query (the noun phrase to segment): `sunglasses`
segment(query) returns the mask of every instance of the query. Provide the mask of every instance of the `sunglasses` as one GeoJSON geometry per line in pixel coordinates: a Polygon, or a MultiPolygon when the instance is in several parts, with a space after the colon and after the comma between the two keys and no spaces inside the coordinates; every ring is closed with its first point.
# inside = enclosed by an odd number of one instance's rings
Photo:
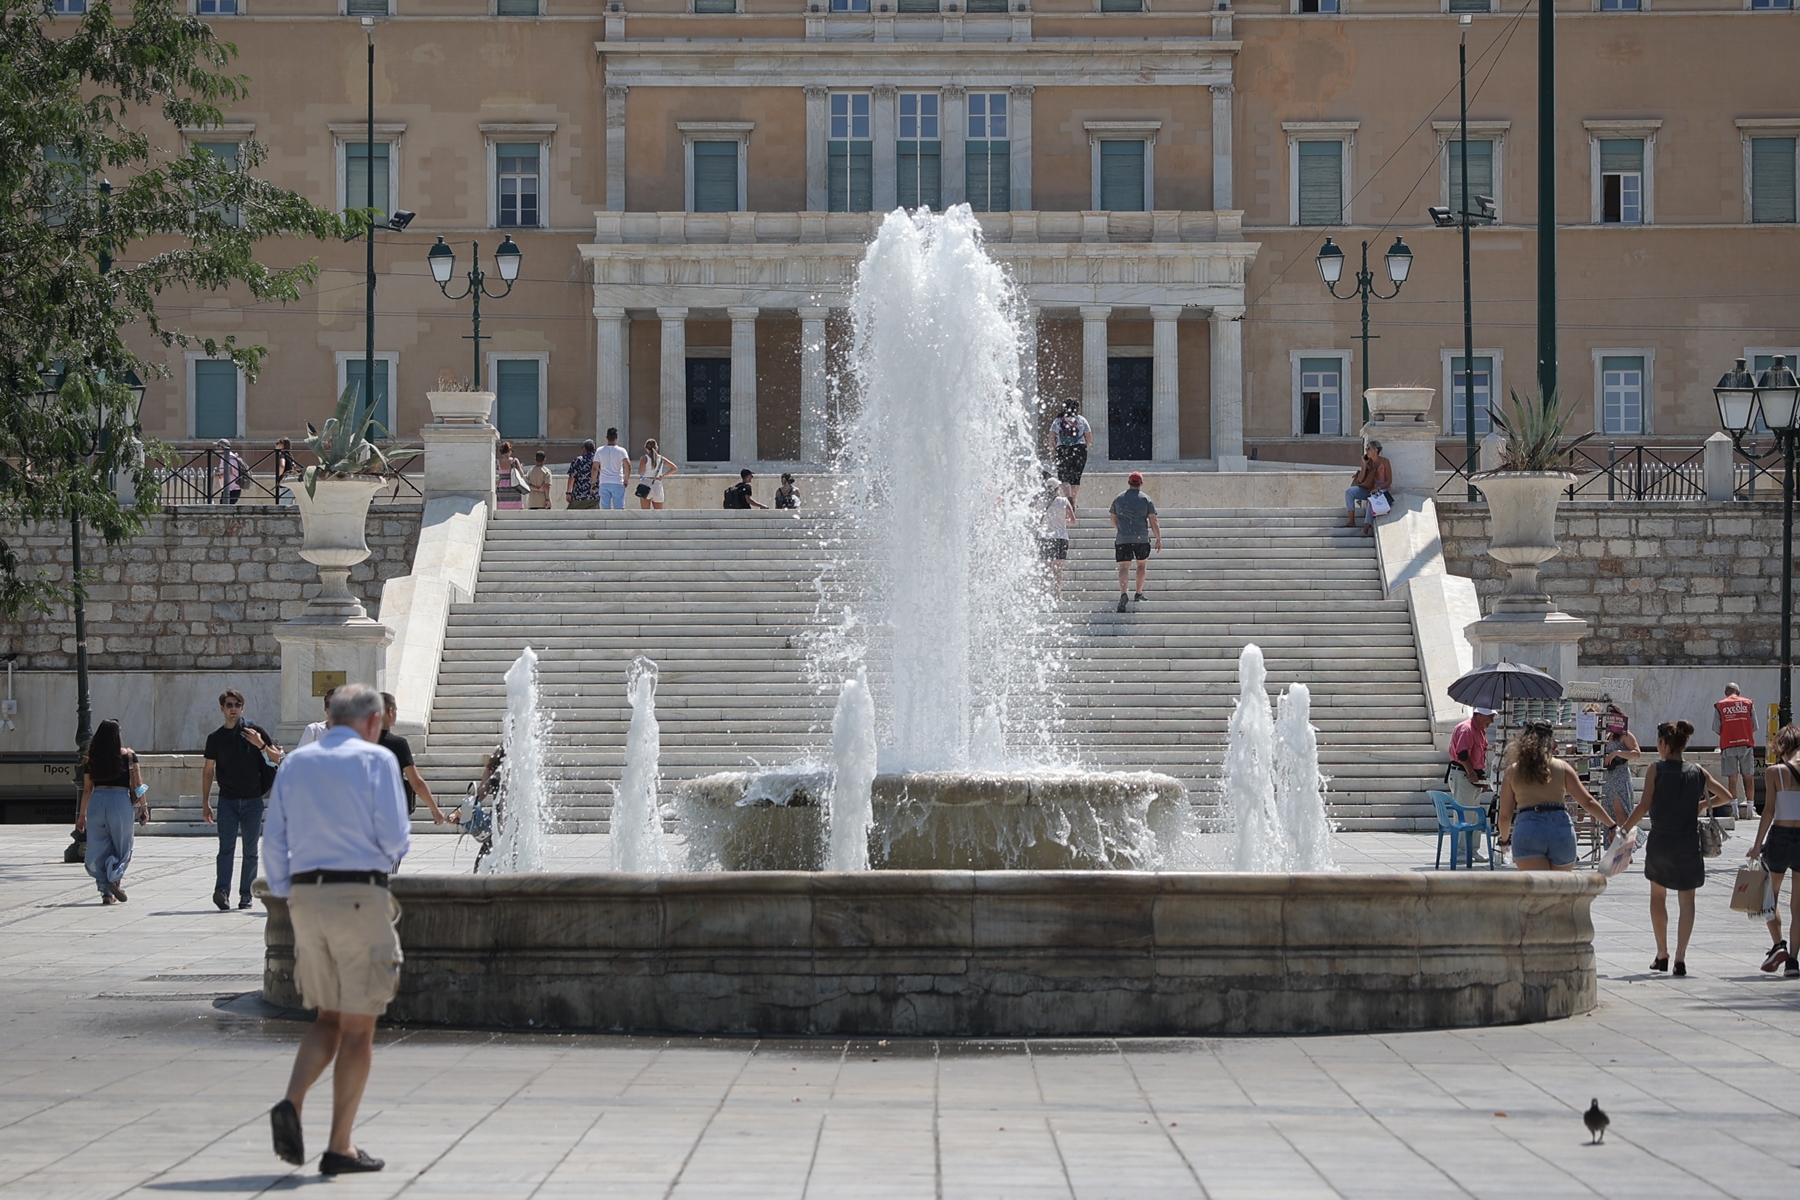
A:
{"type": "Polygon", "coordinates": [[[245,705],[241,702],[226,702],[220,706],[225,709],[236,709],[241,710],[245,705]]]}

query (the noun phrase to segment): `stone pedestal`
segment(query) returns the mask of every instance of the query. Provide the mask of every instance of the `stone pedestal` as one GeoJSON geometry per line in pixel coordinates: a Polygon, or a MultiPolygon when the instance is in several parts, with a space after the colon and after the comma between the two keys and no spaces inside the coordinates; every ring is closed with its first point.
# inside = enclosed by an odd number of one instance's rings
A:
{"type": "Polygon", "coordinates": [[[1364,394],[1371,416],[1359,431],[1364,439],[1379,441],[1393,468],[1393,491],[1435,494],[1437,427],[1427,419],[1435,393],[1435,389],[1420,387],[1368,388],[1364,394]]]}
{"type": "Polygon", "coordinates": [[[1703,446],[1703,478],[1707,501],[1715,502],[1729,502],[1735,498],[1734,462],[1734,448],[1729,436],[1722,432],[1715,432],[1707,438],[1703,446]]]}
{"type": "Polygon", "coordinates": [[[1566,683],[1577,676],[1579,642],[1590,629],[1588,621],[1559,611],[1535,613],[1498,612],[1466,626],[1464,632],[1471,645],[1476,666],[1505,661],[1533,666],[1566,683]]]}
{"type": "Polygon", "coordinates": [[[493,393],[428,392],[435,420],[420,430],[425,462],[423,493],[426,500],[442,496],[474,496],[485,499],[490,513],[495,506],[495,463],[499,434],[489,420],[495,398],[493,393]]]}
{"type": "Polygon", "coordinates": [[[1489,555],[1509,568],[1507,589],[1494,601],[1490,615],[1465,627],[1477,666],[1504,660],[1534,666],[1565,682],[1575,676],[1580,640],[1590,628],[1587,621],[1559,611],[1539,582],[1539,567],[1560,552],[1555,537],[1555,513],[1562,492],[1576,476],[1563,472],[1498,472],[1478,475],[1474,482],[1487,499],[1490,516],[1489,555]]]}

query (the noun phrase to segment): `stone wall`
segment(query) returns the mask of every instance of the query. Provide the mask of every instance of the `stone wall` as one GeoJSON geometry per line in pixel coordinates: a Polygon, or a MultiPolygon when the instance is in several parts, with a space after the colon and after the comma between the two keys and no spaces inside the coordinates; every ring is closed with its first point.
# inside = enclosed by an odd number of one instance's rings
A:
{"type": "MultiPolygon", "coordinates": [[[[298,558],[302,520],[293,507],[175,507],[152,519],[138,539],[111,548],[84,538],[84,565],[90,578],[86,616],[91,670],[195,669],[264,670],[279,668],[279,648],[271,627],[298,614],[319,589],[316,567],[298,558]]],[[[383,581],[409,573],[423,511],[418,505],[375,504],[366,528],[371,557],[351,572],[351,588],[375,616],[383,581]]],[[[22,620],[0,622],[0,653],[16,653],[22,670],[60,670],[74,667],[74,620],[68,607],[57,605],[47,614],[26,613],[22,620]]],[[[47,524],[9,539],[19,553],[22,569],[60,582],[69,579],[70,553],[67,525],[47,524]]]]}
{"type": "MultiPolygon", "coordinates": [[[[1563,502],[1556,530],[1562,553],[1542,566],[1541,580],[1562,610],[1587,619],[1594,626],[1579,651],[1583,664],[1738,665],[1775,662],[1780,631],[1781,504],[1765,502],[1563,502]]],[[[1486,613],[1507,579],[1505,569],[1487,555],[1488,521],[1485,504],[1439,503],[1446,569],[1473,578],[1486,613]]]]}

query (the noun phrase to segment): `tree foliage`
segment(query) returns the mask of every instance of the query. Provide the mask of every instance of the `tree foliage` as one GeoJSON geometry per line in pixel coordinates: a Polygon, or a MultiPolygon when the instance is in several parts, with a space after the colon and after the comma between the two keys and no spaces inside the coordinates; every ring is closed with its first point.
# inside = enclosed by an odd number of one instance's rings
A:
{"type": "Polygon", "coordinates": [[[231,358],[253,378],[265,354],[261,347],[192,336],[157,315],[163,295],[236,289],[257,301],[295,301],[317,277],[313,261],[273,267],[256,258],[257,242],[270,236],[341,237],[347,227],[338,217],[254,176],[266,152],[253,141],[242,145],[236,163],[184,143],[181,133],[219,127],[224,109],[247,95],[247,80],[226,70],[237,52],[176,0],[134,0],[128,15],[99,0],[80,16],[55,15],[50,0],[0,0],[0,556],[0,611],[10,616],[67,596],[66,589],[24,572],[11,537],[26,523],[78,514],[108,544],[132,537],[159,502],[151,468],[161,448],[142,444],[126,379],[165,373],[132,352],[129,328],[143,341],[231,358]],[[47,396],[45,374],[53,364],[64,364],[61,389],[47,396]],[[134,482],[132,501],[120,503],[112,486],[115,475],[134,482]]]}

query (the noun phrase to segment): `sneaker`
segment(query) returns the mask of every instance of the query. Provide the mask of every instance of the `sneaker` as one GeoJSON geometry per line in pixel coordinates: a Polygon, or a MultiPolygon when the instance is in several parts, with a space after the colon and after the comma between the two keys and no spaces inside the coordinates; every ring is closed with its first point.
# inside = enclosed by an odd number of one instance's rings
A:
{"type": "Polygon", "coordinates": [[[230,902],[225,892],[221,891],[216,891],[212,897],[214,903],[220,911],[228,911],[230,907],[230,902]]]}
{"type": "Polygon", "coordinates": [[[238,910],[246,910],[251,908],[253,904],[253,899],[249,896],[242,896],[237,905],[238,910]]]}
{"type": "Polygon", "coordinates": [[[1142,603],[1145,599],[1145,595],[1140,592],[1135,594],[1135,602],[1142,603]]]}
{"type": "Polygon", "coordinates": [[[1772,973],[1785,962],[1792,962],[1785,940],[1780,940],[1774,944],[1765,959],[1761,967],[1762,972],[1772,973]]]}
{"type": "Polygon", "coordinates": [[[1128,609],[1128,602],[1129,598],[1127,593],[1121,592],[1118,602],[1116,611],[1120,613],[1125,613],[1128,609]]]}
{"type": "Polygon", "coordinates": [[[110,893],[104,892],[101,895],[102,905],[112,905],[118,902],[110,893]]]}
{"type": "Polygon", "coordinates": [[[1785,965],[1783,973],[1785,978],[1793,978],[1800,977],[1800,962],[1790,955],[1785,965]]]}

